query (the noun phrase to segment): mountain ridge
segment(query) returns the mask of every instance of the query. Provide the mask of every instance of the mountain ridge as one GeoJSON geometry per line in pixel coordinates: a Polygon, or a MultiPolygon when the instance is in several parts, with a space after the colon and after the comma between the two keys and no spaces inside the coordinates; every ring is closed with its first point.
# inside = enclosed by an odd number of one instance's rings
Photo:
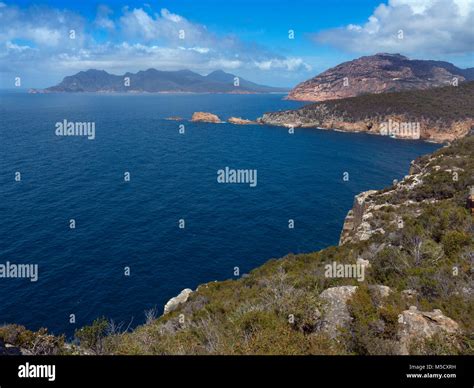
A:
{"type": "Polygon", "coordinates": [[[104,70],[92,69],[81,71],[73,75],[64,77],[60,84],[43,89],[31,89],[30,93],[73,92],[105,92],[112,93],[116,92],[173,93],[223,93],[242,94],[265,93],[276,93],[287,92],[288,89],[257,84],[235,75],[219,70],[214,71],[204,76],[187,69],[172,71],[167,71],[151,68],[134,73],[128,72],[122,75],[111,74],[104,70]]]}

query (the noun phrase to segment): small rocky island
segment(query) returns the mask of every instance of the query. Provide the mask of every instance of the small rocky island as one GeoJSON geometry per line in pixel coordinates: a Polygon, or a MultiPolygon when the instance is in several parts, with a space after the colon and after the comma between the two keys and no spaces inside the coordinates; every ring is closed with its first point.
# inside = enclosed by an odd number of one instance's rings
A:
{"type": "MultiPolygon", "coordinates": [[[[196,112],[192,115],[191,122],[196,122],[217,123],[224,123],[217,115],[207,112],[196,112]]],[[[230,117],[226,122],[237,125],[246,125],[259,124],[258,122],[250,120],[240,118],[236,117],[230,117]]]]}
{"type": "Polygon", "coordinates": [[[194,122],[218,123],[222,123],[222,122],[218,116],[214,114],[206,112],[195,112],[192,116],[191,121],[194,122]]]}

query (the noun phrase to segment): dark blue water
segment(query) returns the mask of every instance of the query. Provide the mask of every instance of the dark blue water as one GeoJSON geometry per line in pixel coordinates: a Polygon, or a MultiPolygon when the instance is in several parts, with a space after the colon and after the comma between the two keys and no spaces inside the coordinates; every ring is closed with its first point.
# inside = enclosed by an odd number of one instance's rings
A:
{"type": "Polygon", "coordinates": [[[101,95],[32,95],[4,91],[0,97],[0,263],[38,263],[39,279],[35,284],[26,279],[0,279],[0,322],[15,322],[33,329],[45,326],[54,332],[71,334],[75,328],[103,315],[118,322],[133,320],[132,326],[144,322],[143,311],[155,306],[161,310],[165,302],[184,288],[193,288],[204,282],[233,278],[234,267],[239,267],[242,274],[270,259],[290,253],[309,252],[337,243],[344,217],[358,191],[383,187],[407,174],[411,159],[432,151],[438,146],[416,141],[399,141],[385,137],[307,129],[300,129],[292,136],[283,127],[218,125],[185,122],[186,135],[178,134],[178,122],[163,120],[175,114],[188,118],[197,110],[214,112],[225,119],[232,115],[255,119],[266,111],[298,107],[301,103],[282,101],[280,95],[143,95],[137,96],[101,95]],[[72,121],[95,121],[96,139],[56,137],[54,124],[65,119],[72,121]],[[258,170],[258,186],[217,184],[216,170],[226,167],[258,170]],[[131,181],[126,184],[122,178],[125,171],[131,172],[131,181]],[[69,325],[69,314],[76,314],[77,325],[69,325]],[[186,229],[178,229],[179,218],[186,219],[186,229]],[[14,182],[15,171],[21,171],[22,182],[14,182]],[[69,229],[69,219],[76,219],[76,230],[69,229]],[[295,219],[295,230],[288,229],[288,219],[295,219]],[[131,267],[131,277],[124,276],[124,266],[131,267]],[[342,174],[349,171],[350,180],[344,183],[342,174]]]}

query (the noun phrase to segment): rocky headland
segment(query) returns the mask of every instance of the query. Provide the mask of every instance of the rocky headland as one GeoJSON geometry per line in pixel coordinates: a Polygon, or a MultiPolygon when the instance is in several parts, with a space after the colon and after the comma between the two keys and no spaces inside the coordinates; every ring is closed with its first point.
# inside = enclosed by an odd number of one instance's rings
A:
{"type": "Polygon", "coordinates": [[[362,132],[379,135],[387,135],[395,138],[406,139],[421,139],[436,142],[447,142],[466,136],[474,126],[474,82],[470,81],[456,86],[448,86],[434,89],[378,94],[370,94],[361,96],[315,103],[293,110],[266,113],[256,121],[265,124],[297,128],[301,127],[329,129],[351,132],[362,132]]]}

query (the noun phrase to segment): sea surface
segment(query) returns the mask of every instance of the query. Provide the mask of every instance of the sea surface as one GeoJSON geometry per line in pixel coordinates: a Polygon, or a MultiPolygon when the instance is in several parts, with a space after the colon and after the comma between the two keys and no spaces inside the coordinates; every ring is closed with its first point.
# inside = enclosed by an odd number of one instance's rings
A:
{"type": "Polygon", "coordinates": [[[269,126],[192,123],[187,121],[195,110],[212,112],[224,119],[233,116],[254,119],[266,112],[299,107],[302,103],[283,100],[281,95],[172,95],[28,94],[24,92],[3,91],[0,95],[0,264],[11,263],[38,264],[39,280],[0,278],[0,323],[19,323],[33,330],[44,326],[54,333],[72,335],[75,329],[103,316],[132,327],[144,322],[144,311],[155,306],[161,313],[164,303],[185,288],[194,288],[205,282],[234,278],[235,266],[242,275],[271,259],[291,253],[309,252],[337,243],[345,215],[352,205],[354,195],[365,190],[382,188],[407,174],[412,159],[435,150],[439,146],[419,141],[404,141],[378,136],[299,128],[292,136],[283,128],[269,126]],[[95,122],[95,139],[55,136],[55,123],[64,121],[95,122]],[[217,170],[227,168],[257,170],[257,186],[217,183],[217,170]],[[165,120],[169,116],[182,116],[182,121],[165,120]],[[185,229],[178,228],[179,219],[185,219],[185,229]],[[130,172],[130,182],[124,181],[124,172],[130,172]],[[75,314],[76,324],[69,323],[70,314],[75,314]],[[15,172],[21,172],[21,181],[15,181],[15,172]],[[294,220],[294,230],[288,227],[289,218],[294,220]],[[70,228],[70,219],[75,219],[75,229],[70,228]],[[125,276],[125,267],[130,267],[130,276],[125,276]],[[182,123],[186,134],[178,133],[182,123]],[[350,180],[342,180],[346,171],[350,180]]]}

